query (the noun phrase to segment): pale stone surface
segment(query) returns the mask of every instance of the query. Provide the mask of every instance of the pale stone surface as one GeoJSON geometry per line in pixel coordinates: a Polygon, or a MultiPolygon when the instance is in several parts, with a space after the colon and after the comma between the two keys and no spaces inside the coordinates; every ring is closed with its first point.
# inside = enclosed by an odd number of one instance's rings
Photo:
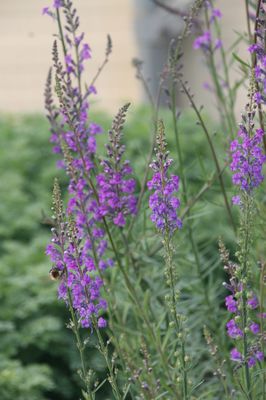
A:
{"type": "MultiPolygon", "coordinates": [[[[24,0],[0,0],[0,50],[1,54],[0,71],[0,110],[12,112],[43,111],[43,90],[45,79],[51,61],[51,47],[53,39],[52,35],[56,30],[56,26],[48,16],[41,16],[41,10],[43,6],[48,5],[52,1],[24,0]]],[[[134,0],[75,0],[81,19],[81,27],[86,33],[86,37],[93,50],[93,60],[89,61],[87,70],[88,82],[96,71],[104,56],[107,32],[111,34],[114,45],[114,50],[109,64],[97,84],[98,93],[97,104],[101,107],[113,112],[127,100],[137,103],[141,98],[140,84],[135,79],[135,74],[131,64],[131,59],[138,54],[134,30],[134,0]]],[[[227,44],[235,37],[231,29],[243,31],[245,23],[242,0],[219,0],[216,5],[222,8],[224,15],[224,37],[227,44]]],[[[200,55],[191,50],[191,42],[186,49],[186,75],[202,103],[207,101],[207,107],[211,107],[208,96],[202,88],[202,83],[206,78],[200,55]]],[[[179,0],[175,0],[177,5],[179,0]]]]}

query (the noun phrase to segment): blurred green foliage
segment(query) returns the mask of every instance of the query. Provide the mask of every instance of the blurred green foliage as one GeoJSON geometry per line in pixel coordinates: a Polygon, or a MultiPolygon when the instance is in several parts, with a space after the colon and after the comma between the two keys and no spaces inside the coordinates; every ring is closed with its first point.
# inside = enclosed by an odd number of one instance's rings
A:
{"type": "MultiPolygon", "coordinates": [[[[45,254],[45,247],[50,238],[50,227],[45,223],[50,213],[51,193],[54,177],[58,176],[62,185],[66,187],[66,178],[63,172],[56,169],[56,156],[52,154],[52,147],[49,141],[49,128],[44,118],[40,116],[10,116],[2,115],[0,121],[0,171],[1,175],[0,186],[1,199],[0,207],[0,400],[62,400],[77,400],[80,394],[78,373],[79,363],[71,331],[65,327],[68,320],[65,306],[57,300],[56,284],[49,279],[49,261],[45,254]]],[[[229,243],[233,236],[227,222],[219,187],[216,183],[196,205],[191,216],[196,234],[204,268],[203,273],[211,292],[211,299],[215,298],[218,305],[222,302],[221,287],[222,272],[216,272],[220,277],[214,282],[212,277],[206,280],[219,265],[217,250],[217,239],[221,234],[229,243]]],[[[209,150],[200,128],[196,126],[194,118],[189,113],[180,119],[180,133],[186,168],[185,172],[189,182],[189,195],[195,195],[207,179],[211,179],[214,169],[209,150]]],[[[145,164],[151,141],[152,125],[150,112],[148,108],[143,107],[136,110],[131,110],[125,129],[125,139],[127,146],[127,157],[131,159],[139,185],[143,176],[145,164]]],[[[181,260],[179,274],[183,274],[184,306],[191,314],[201,302],[202,292],[199,300],[195,288],[198,284],[197,279],[193,285],[193,274],[186,274],[193,269],[193,258],[188,248],[187,239],[184,233],[179,236],[177,259],[181,260]]],[[[163,262],[160,255],[153,257],[142,254],[143,264],[138,268],[145,268],[143,275],[149,269],[146,280],[156,293],[164,295],[161,288],[163,262]]],[[[132,233],[136,237],[139,233],[139,224],[147,223],[150,230],[150,239],[137,238],[138,245],[133,251],[138,252],[158,244],[158,239],[154,238],[154,231],[147,221],[147,203],[144,203],[144,210],[132,233]]],[[[175,161],[174,171],[178,171],[170,114],[163,112],[171,153],[175,161]]],[[[104,152],[103,144],[106,140],[106,133],[110,124],[110,118],[101,112],[92,117],[104,127],[105,134],[98,136],[100,152],[104,152]]],[[[104,376],[104,366],[95,349],[90,347],[87,356],[90,364],[99,374],[104,376]]],[[[222,134],[217,134],[214,138],[221,150],[221,162],[225,157],[223,138],[222,134]]],[[[206,309],[202,308],[195,317],[191,326],[197,326],[200,319],[206,318],[206,309]]],[[[198,353],[202,337],[199,331],[199,341],[194,343],[194,354],[198,353]]],[[[207,372],[205,364],[194,367],[196,372],[200,370],[201,375],[207,372]]],[[[220,330],[223,338],[224,322],[220,321],[220,330]]],[[[104,391],[101,398],[105,399],[109,396],[104,391]]],[[[227,176],[226,181],[231,182],[227,176]]]]}

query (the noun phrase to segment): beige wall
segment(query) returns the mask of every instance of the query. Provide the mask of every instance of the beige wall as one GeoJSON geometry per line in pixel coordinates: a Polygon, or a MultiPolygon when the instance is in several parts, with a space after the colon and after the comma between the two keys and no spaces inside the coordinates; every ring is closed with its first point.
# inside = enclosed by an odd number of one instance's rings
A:
{"type": "MultiPolygon", "coordinates": [[[[52,35],[57,29],[50,17],[41,15],[41,10],[44,5],[51,4],[51,0],[44,1],[32,0],[0,0],[0,52],[1,56],[0,67],[0,110],[11,111],[38,111],[43,109],[43,86],[51,60],[52,35]]],[[[129,99],[134,101],[138,99],[138,87],[135,83],[134,73],[131,67],[131,59],[136,52],[134,41],[132,22],[132,9],[130,0],[75,0],[81,20],[81,27],[86,33],[86,38],[93,50],[93,59],[88,64],[88,82],[103,59],[106,45],[106,34],[110,33],[113,40],[113,53],[110,64],[106,68],[105,72],[99,80],[97,86],[101,106],[113,111],[122,102],[129,99]]]]}
{"type": "MultiPolygon", "coordinates": [[[[51,58],[52,33],[56,31],[56,26],[49,17],[41,15],[41,8],[51,2],[51,0],[44,1],[32,0],[0,0],[0,110],[12,112],[43,111],[43,86],[51,58]]],[[[134,0],[74,0],[81,18],[81,27],[86,33],[86,37],[93,50],[93,60],[88,63],[88,82],[103,58],[106,42],[106,34],[110,33],[113,39],[114,49],[110,62],[97,85],[99,95],[97,100],[100,107],[109,109],[113,113],[126,99],[137,103],[141,98],[140,87],[134,76],[134,71],[131,65],[131,59],[137,54],[137,50],[133,26],[134,0]]],[[[242,30],[244,20],[242,0],[221,0],[217,2],[224,12],[225,38],[228,43],[232,38],[232,27],[236,30],[242,30]]],[[[198,98],[202,101],[209,99],[202,89],[202,83],[205,79],[200,55],[188,49],[186,56],[187,61],[186,73],[191,82],[194,92],[198,92],[198,98]]]]}

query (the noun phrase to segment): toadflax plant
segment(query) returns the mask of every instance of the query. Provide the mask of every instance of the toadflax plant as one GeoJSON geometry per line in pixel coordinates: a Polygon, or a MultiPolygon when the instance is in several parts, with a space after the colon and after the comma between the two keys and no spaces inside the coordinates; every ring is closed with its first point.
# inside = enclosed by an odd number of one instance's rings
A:
{"type": "MultiPolygon", "coordinates": [[[[139,77],[148,92],[152,107],[152,135],[149,155],[143,154],[141,167],[127,156],[133,150],[125,146],[128,131],[126,121],[129,103],[120,108],[106,136],[105,151],[97,145],[97,137],[106,135],[102,127],[91,119],[90,99],[97,94],[95,85],[111,54],[112,44],[109,36],[104,60],[89,85],[84,82],[86,63],[91,59],[92,51],[80,29],[79,17],[71,0],[55,0],[51,6],[44,7],[43,13],[57,23],[58,31],[52,50],[52,67],[48,74],[45,90],[45,104],[57,166],[67,175],[67,187],[62,197],[58,179],[54,182],[52,239],[46,250],[52,264],[50,277],[58,282],[58,298],[64,301],[70,316],[69,328],[73,331],[80,359],[80,374],[83,399],[185,399],[266,399],[264,306],[265,254],[257,251],[256,245],[260,240],[254,219],[264,203],[260,190],[263,184],[263,170],[266,159],[264,146],[265,60],[265,1],[258,1],[254,23],[254,37],[249,33],[250,64],[232,55],[222,42],[221,13],[213,1],[196,0],[185,14],[156,0],[156,5],[178,15],[185,15],[183,33],[169,45],[169,55],[160,79],[157,99],[152,98],[139,61],[135,63],[139,77]],[[221,120],[222,139],[216,138],[182,74],[183,39],[197,31],[193,48],[202,51],[210,73],[211,91],[215,96],[221,120]],[[248,100],[237,135],[234,112],[237,89],[248,75],[233,83],[229,74],[232,58],[236,58],[243,68],[249,68],[249,85],[248,100]],[[231,250],[236,228],[236,213],[240,213],[240,225],[235,259],[231,262],[226,245],[220,241],[220,253],[228,279],[222,288],[216,248],[216,238],[226,232],[225,242],[231,250]],[[179,91],[187,96],[193,111],[189,117],[200,126],[200,131],[193,127],[193,138],[180,121],[177,109],[179,91]],[[106,380],[98,370],[92,372],[88,346],[95,347],[106,371],[106,380]],[[224,147],[229,141],[232,182],[236,191],[230,203],[228,171],[224,147]],[[165,88],[171,115],[159,109],[160,96],[165,88]],[[220,301],[225,290],[230,291],[226,294],[225,307],[220,301]],[[259,260],[260,269],[253,268],[255,258],[259,260]],[[201,131],[208,146],[202,144],[201,131]],[[225,340],[223,324],[228,336],[225,340]],[[171,133],[175,143],[172,147],[171,133]]],[[[253,2],[246,2],[247,9],[254,6],[253,2]]],[[[249,18],[250,33],[252,23],[249,18]]]]}
{"type": "Polygon", "coordinates": [[[182,388],[182,398],[186,400],[189,398],[188,377],[188,358],[186,354],[184,326],[184,317],[178,313],[178,300],[179,294],[176,286],[177,276],[177,272],[173,261],[174,249],[172,241],[172,237],[176,230],[182,228],[182,223],[177,213],[180,206],[180,201],[175,195],[179,188],[179,177],[172,174],[169,177],[169,168],[174,160],[169,158],[169,154],[166,148],[165,134],[163,122],[159,121],[158,125],[157,146],[155,150],[156,158],[150,166],[154,173],[151,180],[147,184],[149,190],[155,192],[149,196],[149,205],[152,211],[151,219],[162,236],[162,242],[164,246],[164,254],[166,265],[165,274],[166,278],[166,282],[170,289],[170,294],[166,295],[166,299],[170,313],[170,326],[175,328],[175,332],[178,337],[179,356],[180,360],[179,372],[181,376],[182,388]]]}
{"type": "MultiPolygon", "coordinates": [[[[249,97],[245,112],[242,117],[237,139],[233,140],[230,147],[231,157],[230,167],[233,172],[232,181],[239,189],[240,194],[232,198],[233,203],[240,206],[241,218],[238,245],[239,249],[237,253],[238,264],[229,262],[229,255],[223,247],[221,252],[225,267],[230,277],[230,284],[225,284],[231,293],[226,299],[226,307],[233,317],[227,323],[227,332],[230,337],[238,341],[238,345],[231,350],[231,359],[243,370],[244,384],[240,386],[244,395],[249,399],[260,397],[265,399],[265,375],[261,368],[264,360],[264,335],[263,312],[258,313],[259,308],[261,312],[265,304],[259,305],[258,297],[252,286],[252,280],[254,275],[251,258],[251,249],[253,238],[255,213],[256,209],[255,196],[256,190],[264,181],[263,166],[266,161],[263,144],[265,134],[264,129],[261,103],[265,93],[265,88],[260,81],[263,68],[261,63],[262,55],[258,56],[259,49],[256,43],[249,47],[250,52],[255,52],[255,61],[252,66],[250,74],[249,97]],[[253,371],[257,368],[260,372],[261,389],[256,390],[253,383],[256,379],[256,375],[253,371]]],[[[261,22],[265,12],[263,2],[259,1],[255,25],[255,42],[259,36],[260,42],[264,43],[266,38],[262,34],[261,22]]],[[[263,302],[263,296],[259,299],[263,302]]]]}
{"type": "MultiPolygon", "coordinates": [[[[229,256],[225,249],[221,251],[226,270],[230,277],[230,284],[225,284],[231,293],[226,299],[226,307],[233,317],[226,324],[228,336],[238,341],[239,345],[231,350],[231,358],[244,372],[244,379],[245,385],[241,388],[248,399],[252,399],[254,395],[250,370],[259,364],[259,370],[264,359],[263,342],[264,338],[263,326],[260,326],[260,319],[257,310],[260,305],[252,287],[251,248],[253,237],[252,232],[254,228],[255,209],[254,196],[256,189],[263,181],[262,167],[266,160],[263,150],[263,141],[264,131],[260,128],[256,128],[256,111],[258,111],[256,85],[253,73],[250,80],[249,101],[246,107],[246,112],[242,116],[242,120],[238,134],[238,138],[232,141],[230,149],[232,160],[230,166],[233,172],[232,181],[240,190],[240,195],[233,196],[233,203],[240,206],[241,214],[241,219],[238,245],[239,249],[236,254],[239,264],[229,262],[229,256]],[[260,336],[262,334],[262,342],[260,336]]],[[[259,393],[265,395],[264,378],[262,378],[262,388],[259,393]]]]}

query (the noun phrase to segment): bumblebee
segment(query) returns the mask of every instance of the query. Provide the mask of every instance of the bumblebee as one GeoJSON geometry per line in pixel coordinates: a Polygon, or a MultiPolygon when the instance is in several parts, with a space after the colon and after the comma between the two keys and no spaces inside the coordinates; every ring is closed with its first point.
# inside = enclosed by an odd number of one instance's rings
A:
{"type": "Polygon", "coordinates": [[[62,278],[63,271],[61,271],[55,267],[52,267],[49,272],[49,273],[51,280],[60,280],[61,276],[62,278]]]}

